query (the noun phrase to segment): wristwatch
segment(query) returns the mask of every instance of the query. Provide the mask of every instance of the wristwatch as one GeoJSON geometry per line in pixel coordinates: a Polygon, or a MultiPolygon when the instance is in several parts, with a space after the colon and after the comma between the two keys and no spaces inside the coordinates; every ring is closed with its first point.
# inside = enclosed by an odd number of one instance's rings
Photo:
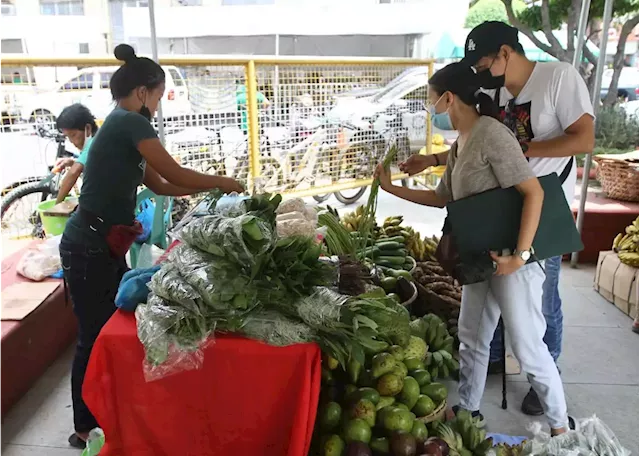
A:
{"type": "Polygon", "coordinates": [[[514,256],[516,256],[520,258],[526,263],[529,261],[532,255],[532,249],[528,249],[530,250],[517,250],[514,252],[514,256]]]}
{"type": "Polygon", "coordinates": [[[526,154],[528,151],[529,150],[529,146],[527,142],[520,142],[520,145],[523,153],[526,154]]]}

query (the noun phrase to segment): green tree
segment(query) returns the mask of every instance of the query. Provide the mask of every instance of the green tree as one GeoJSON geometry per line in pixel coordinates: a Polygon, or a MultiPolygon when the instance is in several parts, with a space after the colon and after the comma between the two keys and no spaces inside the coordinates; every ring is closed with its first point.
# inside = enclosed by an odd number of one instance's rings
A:
{"type": "MultiPolygon", "coordinates": [[[[509,20],[506,9],[501,0],[479,0],[472,3],[465,19],[464,28],[472,28],[486,21],[499,21],[509,23],[509,20]]],[[[526,9],[524,2],[517,0],[514,4],[514,9],[517,14],[526,9]]]]}
{"type": "MultiPolygon", "coordinates": [[[[516,27],[532,41],[537,47],[560,60],[569,62],[573,61],[580,12],[582,0],[538,0],[526,10],[518,11],[514,0],[501,0],[505,7],[510,23],[516,27]],[[566,23],[567,29],[567,40],[566,49],[552,32],[566,23]],[[546,39],[546,43],[534,35],[534,31],[542,31],[546,39]]],[[[614,0],[612,15],[615,21],[622,24],[613,65],[614,72],[605,102],[605,106],[612,106],[616,101],[620,74],[624,65],[624,49],[628,37],[639,21],[638,8],[639,4],[638,0],[614,0]]],[[[602,18],[604,10],[604,0],[592,0],[590,5],[589,18],[590,25],[602,18]]],[[[593,65],[597,65],[597,58],[587,47],[585,42],[583,54],[587,61],[593,65]]],[[[590,30],[588,39],[592,39],[601,32],[606,39],[608,31],[596,30],[590,30]]]]}

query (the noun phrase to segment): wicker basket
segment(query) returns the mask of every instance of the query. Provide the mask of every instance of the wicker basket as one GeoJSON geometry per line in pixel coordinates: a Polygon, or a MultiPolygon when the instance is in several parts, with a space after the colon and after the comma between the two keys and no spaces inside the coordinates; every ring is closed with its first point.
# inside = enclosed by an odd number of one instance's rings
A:
{"type": "Polygon", "coordinates": [[[603,159],[596,156],[594,159],[598,164],[597,171],[597,178],[601,183],[604,193],[610,198],[617,200],[639,202],[639,167],[638,163],[633,163],[623,160],[603,159]]]}
{"type": "Polygon", "coordinates": [[[445,413],[446,413],[447,401],[443,400],[436,408],[432,413],[423,417],[418,417],[416,418],[426,424],[430,423],[437,420],[444,421],[445,413]]]}

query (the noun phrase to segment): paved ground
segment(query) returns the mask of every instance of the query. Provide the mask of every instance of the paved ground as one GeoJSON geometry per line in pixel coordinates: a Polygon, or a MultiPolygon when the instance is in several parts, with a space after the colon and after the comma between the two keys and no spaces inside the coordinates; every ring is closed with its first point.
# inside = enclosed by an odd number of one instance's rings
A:
{"type": "MultiPolygon", "coordinates": [[[[587,417],[595,414],[605,421],[632,453],[638,455],[638,336],[630,331],[631,320],[602,298],[592,288],[594,268],[588,267],[574,270],[564,267],[561,292],[565,311],[565,338],[564,351],[560,360],[565,388],[571,414],[577,417],[587,417]]],[[[25,456],[45,454],[49,456],[72,456],[80,453],[67,447],[66,440],[72,429],[69,368],[73,354],[70,349],[49,370],[5,419],[2,428],[2,454],[6,456],[25,456]]],[[[490,431],[517,435],[528,435],[526,429],[531,419],[520,412],[520,403],[529,388],[526,379],[522,375],[509,378],[508,390],[509,408],[506,412],[501,409],[501,385],[498,377],[489,379],[483,407],[490,431]]],[[[423,209],[388,196],[382,196],[379,206],[379,217],[403,213],[407,223],[426,235],[438,233],[442,225],[443,212],[435,209],[423,209]]],[[[455,391],[449,399],[455,402],[455,391]]],[[[332,198],[328,203],[333,205],[336,201],[332,198]]]]}

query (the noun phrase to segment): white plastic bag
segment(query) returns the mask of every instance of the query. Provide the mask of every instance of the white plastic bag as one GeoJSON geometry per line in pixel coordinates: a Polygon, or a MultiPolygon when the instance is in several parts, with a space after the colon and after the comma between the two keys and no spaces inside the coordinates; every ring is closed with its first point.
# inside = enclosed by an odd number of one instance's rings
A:
{"type": "Polygon", "coordinates": [[[60,258],[59,247],[61,236],[56,236],[34,246],[28,249],[20,259],[16,267],[18,273],[27,278],[34,281],[41,281],[55,273],[61,269],[61,262],[60,258]]]}

